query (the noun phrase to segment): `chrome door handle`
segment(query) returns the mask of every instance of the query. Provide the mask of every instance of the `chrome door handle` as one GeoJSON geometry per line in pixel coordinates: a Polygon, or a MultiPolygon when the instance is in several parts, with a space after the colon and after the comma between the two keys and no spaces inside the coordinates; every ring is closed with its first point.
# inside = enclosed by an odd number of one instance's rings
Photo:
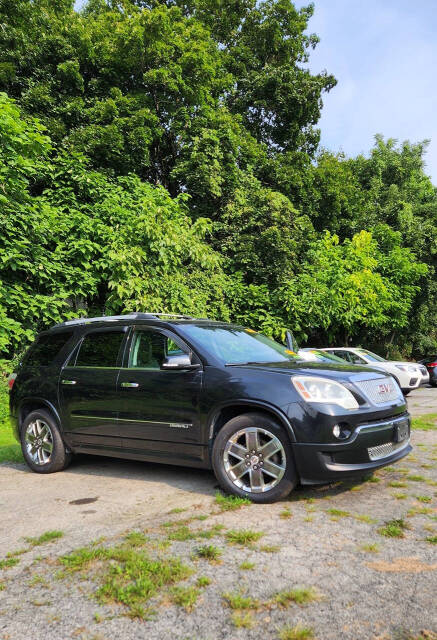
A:
{"type": "Polygon", "coordinates": [[[75,380],[70,380],[64,379],[60,382],[64,385],[74,385],[78,382],[75,380]]]}
{"type": "Polygon", "coordinates": [[[121,385],[121,387],[130,388],[137,388],[139,387],[139,383],[133,382],[122,382],[121,385]]]}

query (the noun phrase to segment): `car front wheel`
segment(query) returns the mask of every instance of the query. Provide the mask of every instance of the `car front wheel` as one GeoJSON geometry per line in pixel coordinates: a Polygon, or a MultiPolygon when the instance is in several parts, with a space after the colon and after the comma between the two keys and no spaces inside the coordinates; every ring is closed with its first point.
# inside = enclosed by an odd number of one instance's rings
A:
{"type": "Polygon", "coordinates": [[[213,446],[212,461],[215,474],[220,485],[226,492],[247,498],[258,503],[267,503],[276,501],[288,495],[298,482],[290,442],[282,427],[266,415],[255,413],[246,413],[230,420],[218,433],[213,446]]]}
{"type": "Polygon", "coordinates": [[[24,420],[21,429],[21,444],[23,455],[29,467],[34,471],[38,473],[51,473],[62,470],[67,467],[71,460],[72,455],[66,448],[61,436],[56,422],[49,412],[42,410],[37,410],[30,413],[24,420]]]}

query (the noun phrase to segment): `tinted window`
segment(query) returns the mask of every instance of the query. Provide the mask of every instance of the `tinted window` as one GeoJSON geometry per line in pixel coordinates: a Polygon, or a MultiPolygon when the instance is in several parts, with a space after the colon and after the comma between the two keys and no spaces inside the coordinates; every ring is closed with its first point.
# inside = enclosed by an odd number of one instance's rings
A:
{"type": "Polygon", "coordinates": [[[173,340],[158,332],[148,331],[137,331],[134,336],[130,353],[129,363],[129,367],[152,369],[159,370],[162,364],[166,355],[178,355],[184,352],[173,340]]]}
{"type": "Polygon", "coordinates": [[[26,361],[26,365],[39,366],[46,366],[51,364],[61,349],[68,341],[72,337],[72,332],[63,332],[49,335],[41,336],[34,345],[30,349],[26,361]]]}
{"type": "Polygon", "coordinates": [[[205,326],[185,325],[184,330],[187,335],[198,343],[205,351],[213,354],[227,364],[234,364],[252,362],[280,362],[295,361],[299,359],[297,355],[283,346],[268,338],[250,329],[245,329],[237,327],[205,326]]]}
{"type": "Polygon", "coordinates": [[[366,357],[368,361],[375,362],[385,362],[386,360],[380,356],[371,352],[367,350],[361,350],[360,348],[359,353],[360,353],[365,357],[366,357]]]}
{"type": "Polygon", "coordinates": [[[103,332],[93,332],[85,336],[79,350],[76,361],[76,366],[113,367],[117,366],[117,358],[124,336],[124,332],[120,331],[107,331],[103,332]]]}

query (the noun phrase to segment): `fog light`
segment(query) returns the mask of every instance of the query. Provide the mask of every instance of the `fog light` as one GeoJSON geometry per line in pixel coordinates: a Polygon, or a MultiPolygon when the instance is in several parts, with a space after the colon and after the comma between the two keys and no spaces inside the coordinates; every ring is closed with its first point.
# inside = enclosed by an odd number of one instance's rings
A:
{"type": "Polygon", "coordinates": [[[351,435],[351,431],[348,424],[346,423],[342,423],[334,425],[333,430],[333,434],[335,438],[343,440],[347,439],[351,435]]]}

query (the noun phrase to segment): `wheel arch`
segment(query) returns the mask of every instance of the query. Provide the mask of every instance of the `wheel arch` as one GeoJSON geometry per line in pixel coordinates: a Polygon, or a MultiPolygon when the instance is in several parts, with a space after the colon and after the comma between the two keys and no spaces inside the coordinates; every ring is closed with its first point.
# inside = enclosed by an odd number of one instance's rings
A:
{"type": "Polygon", "coordinates": [[[297,441],[291,424],[286,415],[273,406],[261,401],[251,400],[238,400],[238,399],[223,403],[214,409],[208,417],[208,432],[209,436],[208,440],[210,449],[211,449],[215,438],[220,429],[231,419],[238,416],[252,411],[265,414],[279,422],[284,428],[292,444],[297,441]]]}
{"type": "MultiPolygon", "coordinates": [[[[59,413],[54,405],[49,401],[45,399],[36,397],[34,398],[29,398],[23,399],[20,403],[18,410],[18,422],[19,430],[21,430],[21,427],[26,417],[33,411],[40,409],[47,410],[51,413],[58,424],[58,426],[61,427],[61,423],[59,413]]],[[[62,429],[60,427],[61,434],[62,436],[62,429]]]]}

